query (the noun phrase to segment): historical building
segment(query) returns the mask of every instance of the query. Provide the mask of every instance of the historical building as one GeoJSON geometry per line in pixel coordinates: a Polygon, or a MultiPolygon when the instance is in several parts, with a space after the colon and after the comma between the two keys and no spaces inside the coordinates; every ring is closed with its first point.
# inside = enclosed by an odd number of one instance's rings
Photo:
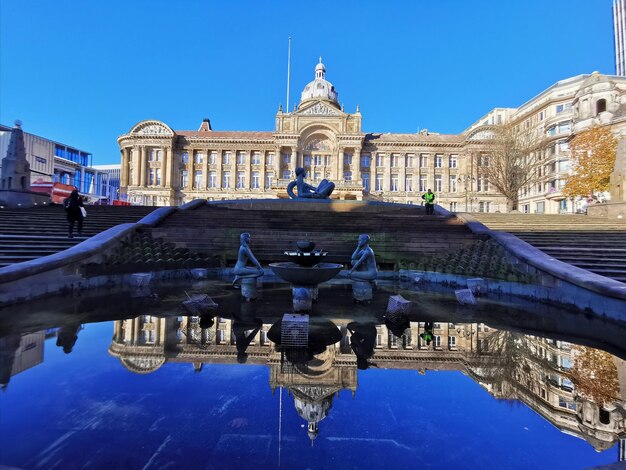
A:
{"type": "Polygon", "coordinates": [[[420,203],[420,194],[430,188],[438,194],[438,204],[452,211],[489,212],[506,211],[506,201],[485,175],[485,167],[489,165],[490,129],[494,126],[507,123],[532,128],[535,142],[546,162],[537,175],[537,183],[521,190],[520,211],[542,213],[574,212],[580,207],[562,195],[561,189],[570,171],[568,141],[575,133],[594,125],[610,125],[618,135],[623,125],[622,97],[626,88],[626,78],[598,74],[582,75],[558,82],[518,108],[496,108],[460,134],[447,135],[424,131],[415,134],[367,133],[362,130],[362,116],[358,106],[354,113],[345,112],[339,104],[337,90],[326,78],[326,68],[321,62],[315,67],[315,79],[304,87],[299,103],[292,112],[278,109],[273,132],[214,131],[206,118],[196,131],[175,131],[161,121],[142,121],[118,139],[121,152],[121,194],[131,203],[149,205],[177,205],[198,198],[213,200],[287,197],[285,189],[297,166],[305,167],[312,184],[325,178],[334,181],[337,188],[331,197],[342,199],[373,199],[406,203],[420,203]]]}
{"type": "MultiPolygon", "coordinates": [[[[425,374],[427,370],[457,370],[467,374],[497,399],[516,399],[528,406],[562,431],[585,440],[597,450],[605,450],[620,440],[620,453],[626,441],[626,391],[622,385],[614,402],[601,405],[578,392],[570,379],[570,370],[575,366],[576,356],[588,349],[565,342],[497,330],[481,323],[434,323],[432,343],[426,343],[421,335],[425,330],[425,322],[412,322],[403,332],[394,332],[383,324],[376,325],[374,354],[370,361],[383,369],[413,369],[425,374]]],[[[210,327],[202,327],[198,317],[159,317],[143,315],[136,318],[116,321],[109,353],[118,358],[127,369],[138,374],[149,374],[167,362],[190,363],[198,371],[206,363],[236,364],[241,351],[237,345],[236,320],[217,317],[210,327]]],[[[329,346],[309,363],[286,367],[285,361],[267,334],[273,324],[260,322],[245,346],[248,363],[267,365],[270,369],[270,388],[282,387],[292,394],[297,412],[307,423],[308,436],[314,440],[319,432],[319,424],[331,411],[333,398],[343,390],[356,393],[358,386],[357,358],[352,350],[347,320],[333,320],[344,336],[339,342],[329,346]]],[[[613,357],[617,382],[623,384],[626,377],[626,362],[613,357]]],[[[611,377],[601,377],[602,382],[610,383],[611,377]]]]}

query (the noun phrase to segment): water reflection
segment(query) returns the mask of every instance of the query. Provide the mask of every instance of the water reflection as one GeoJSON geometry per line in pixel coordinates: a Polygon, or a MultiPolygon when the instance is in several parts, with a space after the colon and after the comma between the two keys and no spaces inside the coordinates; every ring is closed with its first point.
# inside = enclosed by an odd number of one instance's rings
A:
{"type": "Polygon", "coordinates": [[[169,361],[188,362],[198,369],[204,363],[237,363],[244,357],[250,363],[267,365],[270,369],[270,388],[282,387],[292,394],[297,412],[307,423],[309,437],[314,440],[319,431],[319,424],[331,410],[333,398],[343,389],[355,393],[358,387],[357,370],[373,366],[388,369],[411,369],[419,371],[457,370],[467,374],[497,399],[518,400],[538,413],[562,431],[583,438],[597,450],[608,449],[623,436],[626,425],[625,389],[618,384],[626,382],[626,362],[602,351],[559,341],[492,328],[482,323],[456,323],[409,321],[398,323],[353,322],[335,319],[336,332],[341,332],[337,342],[310,351],[305,360],[291,360],[293,367],[286,367],[283,352],[268,333],[278,322],[261,320],[250,310],[241,318],[217,318],[213,324],[197,317],[159,318],[147,315],[115,322],[113,338],[109,350],[129,371],[145,374],[153,372],[169,361]]]}

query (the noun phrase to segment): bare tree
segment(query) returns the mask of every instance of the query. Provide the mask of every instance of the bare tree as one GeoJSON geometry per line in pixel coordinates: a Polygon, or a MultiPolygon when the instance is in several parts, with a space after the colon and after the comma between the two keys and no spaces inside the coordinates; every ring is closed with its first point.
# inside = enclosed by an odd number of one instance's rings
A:
{"type": "Polygon", "coordinates": [[[507,211],[517,209],[519,193],[522,188],[537,181],[540,177],[539,169],[542,164],[542,154],[539,144],[540,140],[532,127],[527,129],[521,129],[522,125],[518,126],[509,123],[491,126],[492,137],[489,142],[489,159],[487,165],[479,163],[479,174],[488,178],[490,183],[501,193],[505,196],[507,203],[507,211]]]}

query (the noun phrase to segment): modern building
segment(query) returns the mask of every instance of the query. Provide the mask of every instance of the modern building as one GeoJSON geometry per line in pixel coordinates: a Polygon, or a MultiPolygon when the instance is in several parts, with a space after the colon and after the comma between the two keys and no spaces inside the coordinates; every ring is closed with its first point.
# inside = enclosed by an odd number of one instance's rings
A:
{"type": "MultiPolygon", "coordinates": [[[[30,182],[59,182],[76,186],[82,194],[86,195],[90,199],[98,199],[101,195],[100,191],[103,175],[91,166],[92,158],[92,153],[23,131],[26,159],[30,166],[30,182]]],[[[0,154],[2,158],[6,155],[12,131],[11,127],[0,125],[0,154]]]]}
{"type": "Polygon", "coordinates": [[[292,112],[277,111],[273,132],[213,131],[208,118],[195,130],[174,130],[164,122],[151,120],[138,123],[128,133],[117,138],[121,153],[121,194],[131,203],[149,205],[177,205],[200,197],[211,200],[288,197],[285,190],[297,167],[304,167],[312,185],[326,178],[336,183],[332,198],[357,200],[370,199],[407,203],[421,203],[420,194],[430,188],[437,194],[437,203],[451,211],[488,212],[506,211],[506,201],[486,176],[493,126],[509,124],[532,130],[534,142],[545,162],[539,170],[535,182],[521,190],[519,208],[525,212],[538,213],[577,212],[583,201],[567,200],[561,191],[570,171],[569,140],[577,133],[594,125],[611,126],[617,136],[624,127],[622,100],[626,89],[626,78],[602,75],[596,72],[560,81],[517,108],[496,108],[460,134],[440,134],[424,130],[415,134],[367,133],[362,130],[362,115],[358,106],[354,113],[348,113],[339,105],[337,89],[326,79],[326,68],[321,62],[315,67],[315,79],[304,87],[299,103],[292,112]]]}
{"type": "Polygon", "coordinates": [[[98,171],[101,176],[100,181],[100,186],[98,189],[98,193],[110,203],[114,200],[119,199],[120,189],[120,180],[121,164],[113,164],[111,165],[93,165],[92,168],[98,171]]]}
{"type": "Polygon", "coordinates": [[[615,48],[615,53],[616,75],[622,76],[626,76],[626,0],[614,0],[613,5],[614,38],[615,48]]]}

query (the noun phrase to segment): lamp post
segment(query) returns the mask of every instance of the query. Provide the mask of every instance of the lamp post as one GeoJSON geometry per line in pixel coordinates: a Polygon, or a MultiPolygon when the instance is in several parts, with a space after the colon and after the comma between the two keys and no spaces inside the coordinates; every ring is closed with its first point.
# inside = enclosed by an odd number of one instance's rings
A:
{"type": "Polygon", "coordinates": [[[463,182],[464,186],[465,202],[465,212],[468,212],[468,183],[475,180],[476,179],[471,176],[472,175],[462,174],[456,179],[459,183],[463,182]]]}

